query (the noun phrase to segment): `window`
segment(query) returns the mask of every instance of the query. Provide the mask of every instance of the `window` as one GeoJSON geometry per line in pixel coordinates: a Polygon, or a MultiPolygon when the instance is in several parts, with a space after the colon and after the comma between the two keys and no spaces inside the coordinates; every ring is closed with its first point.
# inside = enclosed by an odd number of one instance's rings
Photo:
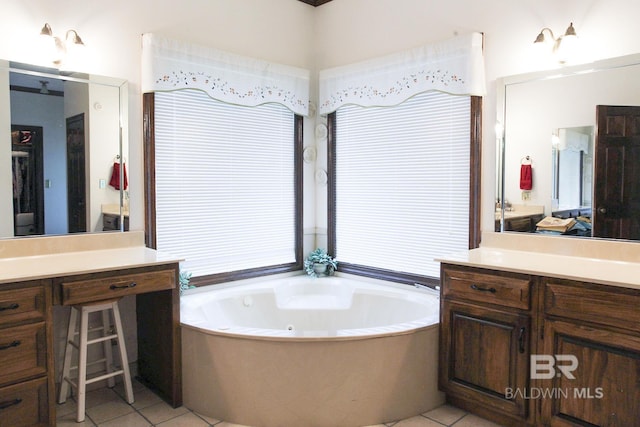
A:
{"type": "Polygon", "coordinates": [[[344,106],[329,116],[330,150],[329,250],[338,258],[340,270],[410,283],[417,281],[435,284],[439,275],[439,265],[434,258],[476,246],[479,227],[479,119],[481,98],[451,95],[433,91],[417,95],[395,107],[376,107],[344,106]]]}
{"type": "Polygon", "coordinates": [[[193,283],[201,284],[297,269],[301,268],[301,164],[299,160],[302,131],[302,119],[280,104],[267,104],[256,107],[237,106],[213,100],[203,92],[194,90],[145,94],[145,118],[150,124],[145,133],[152,144],[147,155],[155,159],[155,176],[147,176],[147,192],[156,196],[147,198],[148,210],[155,214],[147,218],[147,233],[152,247],[184,258],[183,268],[193,273],[193,283]]]}

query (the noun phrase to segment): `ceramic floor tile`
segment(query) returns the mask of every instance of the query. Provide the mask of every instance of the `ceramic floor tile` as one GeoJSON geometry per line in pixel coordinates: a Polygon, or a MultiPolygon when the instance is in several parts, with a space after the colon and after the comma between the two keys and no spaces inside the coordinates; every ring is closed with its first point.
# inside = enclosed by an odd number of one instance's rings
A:
{"type": "Polygon", "coordinates": [[[215,424],[215,427],[248,427],[250,426],[246,426],[232,423],[226,422],[222,422],[218,424],[215,424]]]}
{"type": "Polygon", "coordinates": [[[393,427],[443,427],[443,424],[437,422],[422,416],[417,416],[402,420],[393,425],[393,427]]]}
{"type": "Polygon", "coordinates": [[[163,401],[161,402],[142,409],[139,411],[141,414],[155,425],[169,420],[189,412],[189,410],[183,406],[178,408],[173,408],[169,405],[163,401]]]}
{"type": "Polygon", "coordinates": [[[422,415],[426,417],[443,424],[448,426],[454,423],[459,420],[467,414],[467,412],[458,408],[448,405],[443,405],[422,415]]]}
{"type": "Polygon", "coordinates": [[[479,417],[472,414],[468,414],[459,421],[452,425],[454,427],[503,427],[500,425],[492,422],[479,417]]]}
{"type": "MultiPolygon", "coordinates": [[[[110,388],[106,387],[86,392],[85,407],[89,408],[97,406],[114,401],[119,400],[118,395],[114,390],[110,388]]],[[[73,398],[77,401],[76,397],[73,398]]]]}
{"type": "Polygon", "coordinates": [[[56,427],[94,427],[95,425],[90,418],[85,416],[85,421],[80,423],[76,423],[76,415],[75,410],[73,413],[65,414],[67,415],[58,416],[56,420],[56,427]]]}
{"type": "MultiPolygon", "coordinates": [[[[134,397],[135,401],[132,405],[135,409],[139,410],[153,405],[162,402],[162,399],[158,395],[147,389],[142,389],[134,392],[134,397]]],[[[126,397],[122,396],[123,400],[126,397]]]]}
{"type": "Polygon", "coordinates": [[[99,423],[98,427],[148,427],[153,425],[141,415],[136,412],[134,412],[120,417],[118,417],[103,423],[99,423]]]}
{"type": "Polygon", "coordinates": [[[103,404],[86,409],[86,413],[95,423],[100,424],[118,417],[134,412],[135,410],[132,406],[123,401],[118,396],[117,399],[103,404]]]}
{"type": "Polygon", "coordinates": [[[193,413],[189,412],[167,421],[156,425],[158,427],[208,427],[210,423],[208,423],[193,413]]]}
{"type": "Polygon", "coordinates": [[[206,416],[196,412],[193,413],[195,413],[201,418],[203,419],[211,425],[215,425],[221,422],[222,421],[211,417],[206,416]]]}

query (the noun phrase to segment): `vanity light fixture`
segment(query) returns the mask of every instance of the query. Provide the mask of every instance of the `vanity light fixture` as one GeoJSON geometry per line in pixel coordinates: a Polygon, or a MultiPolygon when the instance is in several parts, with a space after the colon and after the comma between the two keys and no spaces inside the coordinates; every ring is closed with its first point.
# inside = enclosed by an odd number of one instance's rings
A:
{"type": "Polygon", "coordinates": [[[82,40],[76,30],[71,29],[66,32],[64,41],[58,37],[53,35],[51,26],[47,23],[45,23],[40,33],[41,38],[43,42],[45,54],[50,56],[51,60],[56,66],[60,66],[68,56],[77,56],[77,51],[81,49],[85,46],[82,40]]]}
{"type": "Polygon", "coordinates": [[[577,34],[572,22],[571,23],[563,35],[556,38],[554,35],[552,30],[546,27],[542,29],[533,43],[540,46],[551,45],[552,53],[557,55],[559,63],[565,63],[567,60],[567,56],[571,51],[577,40],[577,34]],[[547,32],[551,40],[548,40],[545,36],[545,31],[547,32]]]}

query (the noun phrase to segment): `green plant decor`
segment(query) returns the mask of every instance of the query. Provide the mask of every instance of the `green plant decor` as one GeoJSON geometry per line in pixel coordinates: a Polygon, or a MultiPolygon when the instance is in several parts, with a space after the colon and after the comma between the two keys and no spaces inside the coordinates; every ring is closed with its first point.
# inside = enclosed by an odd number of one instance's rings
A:
{"type": "Polygon", "coordinates": [[[180,291],[181,295],[185,290],[194,288],[196,287],[189,284],[189,283],[192,276],[192,273],[182,270],[181,269],[179,275],[180,291]]]}
{"type": "Polygon", "coordinates": [[[317,277],[321,274],[329,276],[333,274],[337,268],[337,261],[327,253],[326,249],[317,248],[315,251],[311,252],[304,262],[304,268],[308,275],[313,277],[317,277]]]}

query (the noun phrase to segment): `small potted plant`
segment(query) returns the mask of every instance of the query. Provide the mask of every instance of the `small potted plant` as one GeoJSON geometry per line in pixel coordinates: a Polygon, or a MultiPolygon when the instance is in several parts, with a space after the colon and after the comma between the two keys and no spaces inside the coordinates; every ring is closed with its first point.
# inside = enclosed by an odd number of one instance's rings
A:
{"type": "Polygon", "coordinates": [[[329,276],[333,274],[337,267],[337,261],[333,258],[323,249],[317,248],[315,251],[311,252],[304,262],[304,267],[307,274],[313,277],[317,277],[323,274],[329,276]]]}
{"type": "Polygon", "coordinates": [[[180,294],[182,294],[185,290],[195,288],[195,286],[191,285],[190,284],[190,280],[192,276],[192,273],[187,271],[181,270],[180,269],[179,278],[180,290],[180,294]]]}

